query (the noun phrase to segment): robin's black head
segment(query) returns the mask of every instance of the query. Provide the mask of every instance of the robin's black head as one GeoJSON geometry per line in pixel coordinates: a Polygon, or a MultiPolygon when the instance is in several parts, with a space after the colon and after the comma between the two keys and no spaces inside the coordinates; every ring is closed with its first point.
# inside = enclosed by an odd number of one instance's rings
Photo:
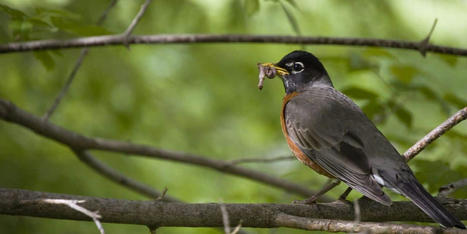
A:
{"type": "Polygon", "coordinates": [[[298,50],[290,53],[283,57],[275,66],[285,69],[289,74],[282,76],[283,81],[286,93],[291,93],[297,91],[299,92],[312,85],[328,85],[332,86],[332,83],[324,67],[317,57],[310,53],[305,51],[298,51],[298,50]]]}

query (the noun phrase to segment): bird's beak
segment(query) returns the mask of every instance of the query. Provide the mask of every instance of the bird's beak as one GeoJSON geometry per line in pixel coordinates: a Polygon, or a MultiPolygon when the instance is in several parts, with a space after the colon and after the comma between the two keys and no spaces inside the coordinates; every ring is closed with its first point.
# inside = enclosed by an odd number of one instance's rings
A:
{"type": "Polygon", "coordinates": [[[274,78],[275,76],[279,76],[282,80],[284,77],[290,73],[287,70],[272,63],[258,63],[258,68],[260,72],[259,75],[259,79],[258,88],[261,90],[263,86],[264,78],[265,77],[269,78],[270,79],[274,78]]]}
{"type": "Polygon", "coordinates": [[[271,63],[263,63],[258,65],[261,65],[259,66],[273,68],[273,70],[275,70],[276,75],[277,75],[282,78],[285,75],[289,75],[289,72],[285,69],[276,65],[277,64],[271,63]]]}

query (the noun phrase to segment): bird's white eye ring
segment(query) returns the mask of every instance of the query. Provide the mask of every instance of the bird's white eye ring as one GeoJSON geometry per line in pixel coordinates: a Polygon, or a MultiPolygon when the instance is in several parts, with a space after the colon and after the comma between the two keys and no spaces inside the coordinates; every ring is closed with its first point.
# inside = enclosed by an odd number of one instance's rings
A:
{"type": "Polygon", "coordinates": [[[292,73],[295,74],[302,72],[304,69],[304,64],[301,62],[295,62],[293,65],[292,73]]]}

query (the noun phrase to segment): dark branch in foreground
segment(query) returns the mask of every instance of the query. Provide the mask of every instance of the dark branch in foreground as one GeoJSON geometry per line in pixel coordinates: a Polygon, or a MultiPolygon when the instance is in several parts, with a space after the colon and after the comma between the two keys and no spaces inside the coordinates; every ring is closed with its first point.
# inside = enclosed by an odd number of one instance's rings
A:
{"type": "MultiPolygon", "coordinates": [[[[297,184],[254,170],[234,165],[229,162],[209,158],[197,155],[180,152],[176,152],[159,149],[144,145],[135,144],[113,140],[87,137],[68,130],[48,122],[17,107],[10,102],[0,99],[0,119],[10,122],[18,124],[31,130],[42,136],[52,139],[65,145],[77,151],[92,150],[90,149],[122,153],[126,154],[143,156],[191,164],[205,167],[220,171],[224,173],[235,175],[267,184],[277,188],[285,189],[288,192],[306,196],[312,196],[315,192],[297,184]]],[[[328,201],[331,199],[323,197],[322,201],[328,201]]]]}
{"type": "Polygon", "coordinates": [[[66,40],[44,40],[25,42],[9,43],[0,45],[0,53],[8,53],[30,51],[58,49],[104,46],[114,45],[137,44],[181,44],[204,43],[265,43],[288,44],[317,45],[335,45],[358,46],[379,47],[403,49],[415,50],[423,54],[428,52],[463,56],[467,56],[467,49],[450,47],[431,44],[424,40],[418,41],[392,40],[372,38],[347,38],[325,37],[292,36],[270,35],[236,35],[232,34],[222,35],[198,34],[179,34],[177,35],[146,35],[126,37],[125,35],[113,35],[86,37],[66,40]]]}
{"type": "MultiPolygon", "coordinates": [[[[112,199],[48,193],[14,189],[0,189],[0,214],[79,220],[90,220],[89,217],[65,206],[43,202],[43,199],[55,199],[86,200],[79,205],[89,210],[98,210],[102,217],[99,221],[104,222],[145,225],[152,227],[177,226],[182,227],[224,227],[220,205],[215,203],[195,204],[171,203],[148,201],[136,201],[112,199]]],[[[354,208],[349,203],[336,202],[332,203],[320,203],[312,205],[272,204],[224,204],[229,216],[230,223],[238,223],[242,220],[242,227],[289,227],[313,230],[340,231],[355,231],[359,228],[368,228],[373,231],[384,227],[384,230],[398,230],[398,234],[406,232],[402,227],[412,230],[425,230],[424,233],[432,233],[441,229],[434,227],[424,227],[411,225],[359,223],[337,220],[354,220],[354,208]]],[[[359,202],[361,209],[361,221],[408,221],[431,222],[431,219],[410,202],[395,202],[390,207],[384,206],[370,200],[364,199],[359,202]]],[[[467,200],[441,199],[442,204],[454,215],[463,220],[467,219],[467,200]]]]}
{"type": "MultiPolygon", "coordinates": [[[[332,232],[363,233],[370,233],[374,234],[379,233],[416,233],[420,234],[427,233],[441,233],[442,229],[437,227],[399,224],[368,222],[361,222],[326,219],[313,219],[283,214],[278,214],[275,220],[279,226],[284,227],[303,229],[312,231],[313,230],[332,232]]],[[[455,233],[457,230],[452,229],[444,233],[455,233]]]]}
{"type": "Polygon", "coordinates": [[[460,110],[445,121],[434,129],[415,144],[406,151],[403,155],[406,159],[408,161],[414,157],[420,152],[427,146],[446,132],[459,123],[467,118],[467,107],[460,110]]]}

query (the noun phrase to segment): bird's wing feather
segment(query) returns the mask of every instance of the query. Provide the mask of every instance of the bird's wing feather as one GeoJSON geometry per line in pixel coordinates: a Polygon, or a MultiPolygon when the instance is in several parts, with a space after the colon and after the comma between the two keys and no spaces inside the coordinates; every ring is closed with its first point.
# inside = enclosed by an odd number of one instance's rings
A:
{"type": "Polygon", "coordinates": [[[353,102],[349,103],[347,99],[341,100],[336,100],[334,95],[329,95],[329,90],[319,90],[305,94],[301,94],[296,96],[287,103],[284,112],[286,126],[289,136],[296,145],[313,161],[337,178],[343,181],[351,187],[361,192],[366,196],[386,205],[392,204],[390,198],[382,191],[380,185],[372,178],[372,169],[369,164],[368,157],[365,152],[365,143],[359,135],[360,134],[355,127],[357,124],[363,131],[367,126],[364,124],[369,124],[373,126],[364,116],[362,112],[355,108],[353,102]]]}

